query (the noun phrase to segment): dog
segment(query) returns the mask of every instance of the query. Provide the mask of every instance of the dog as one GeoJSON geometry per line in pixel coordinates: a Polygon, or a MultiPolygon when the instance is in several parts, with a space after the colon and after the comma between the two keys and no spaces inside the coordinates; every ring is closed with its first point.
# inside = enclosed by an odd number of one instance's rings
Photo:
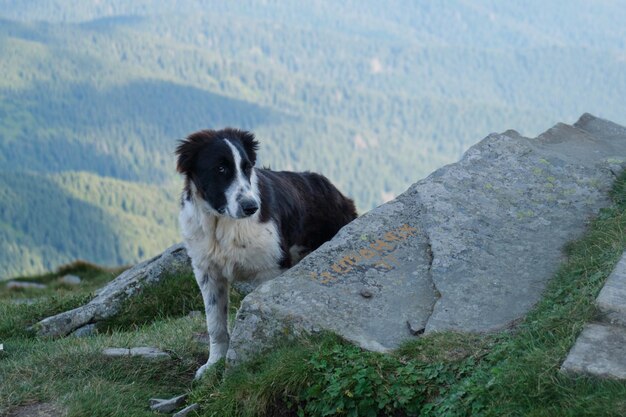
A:
{"type": "Polygon", "coordinates": [[[357,217],[354,201],[344,196],[325,176],[309,172],[296,173],[255,167],[259,144],[252,133],[232,128],[220,130],[201,130],[180,141],[177,150],[177,171],[185,177],[179,219],[184,242],[192,263],[193,271],[204,301],[210,346],[208,362],[196,371],[196,380],[212,365],[224,357],[229,345],[227,322],[229,284],[234,281],[247,281],[256,285],[275,277],[298,262],[304,256],[332,238],[342,227],[357,217]]]}

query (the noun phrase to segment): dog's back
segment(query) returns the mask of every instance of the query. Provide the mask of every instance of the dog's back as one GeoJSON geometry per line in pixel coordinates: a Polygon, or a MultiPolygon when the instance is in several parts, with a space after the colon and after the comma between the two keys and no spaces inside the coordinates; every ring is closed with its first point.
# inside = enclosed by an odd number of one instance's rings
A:
{"type": "Polygon", "coordinates": [[[261,221],[274,221],[277,225],[281,235],[281,244],[286,255],[284,267],[290,267],[303,255],[318,248],[322,244],[330,239],[345,225],[357,217],[356,209],[352,200],[346,197],[324,176],[309,172],[300,173],[262,169],[257,169],[261,199],[261,221]],[[294,257],[294,247],[300,255],[294,257]]]}

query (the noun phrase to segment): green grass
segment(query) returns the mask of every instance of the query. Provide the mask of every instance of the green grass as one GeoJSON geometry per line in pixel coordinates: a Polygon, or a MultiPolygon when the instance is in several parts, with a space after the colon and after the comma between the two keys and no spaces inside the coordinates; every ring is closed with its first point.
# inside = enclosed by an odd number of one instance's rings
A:
{"type": "Polygon", "coordinates": [[[6,288],[6,282],[0,282],[0,340],[12,337],[33,337],[27,328],[44,318],[82,305],[91,299],[95,290],[101,287],[123,271],[123,268],[109,269],[81,261],[62,266],[56,272],[30,277],[18,277],[13,280],[45,284],[47,288],[39,289],[28,288],[24,289],[19,288],[13,289],[6,288]],[[60,278],[68,274],[75,275],[81,277],[81,284],[74,286],[60,282],[60,278]]]}
{"type": "MultiPolygon", "coordinates": [[[[593,301],[626,246],[626,173],[616,183],[613,193],[614,206],[602,211],[590,225],[585,237],[567,246],[568,258],[549,285],[542,300],[515,329],[487,336],[447,333],[431,334],[406,344],[391,355],[366,352],[333,335],[325,334],[283,345],[225,373],[223,362],[215,367],[199,382],[192,382],[193,373],[206,359],[206,348],[193,338],[193,334],[205,331],[204,318],[184,316],[187,311],[198,307],[197,293],[191,277],[173,277],[160,286],[144,291],[140,297],[126,305],[122,314],[99,334],[88,338],[38,339],[24,330],[25,326],[46,314],[79,304],[87,293],[56,288],[54,297],[29,305],[15,305],[5,296],[0,297],[0,339],[6,350],[0,356],[0,414],[21,404],[51,401],[72,416],[148,416],[147,399],[190,393],[190,401],[201,403],[200,416],[414,416],[626,416],[626,382],[560,374],[559,367],[585,323],[598,317],[593,301]],[[100,353],[104,347],[148,346],[158,347],[171,353],[173,360],[156,362],[128,358],[106,359],[100,353]]],[[[55,274],[37,278],[52,283],[56,282],[55,274]]],[[[94,273],[93,282],[106,278],[94,273]]]]}
{"type": "Polygon", "coordinates": [[[127,299],[117,315],[98,324],[98,330],[110,332],[117,330],[134,330],[143,325],[155,322],[168,317],[181,317],[195,310],[204,311],[203,299],[193,276],[189,275],[169,276],[162,280],[159,284],[145,288],[137,296],[127,299]]]}
{"type": "MultiPolygon", "coordinates": [[[[364,351],[333,335],[327,334],[315,338],[302,340],[296,345],[285,345],[253,361],[247,363],[229,372],[224,379],[221,369],[215,369],[192,391],[192,401],[200,403],[203,408],[201,415],[214,416],[346,415],[351,416],[400,415],[415,415],[431,400],[436,398],[475,365],[485,353],[486,343],[482,340],[472,344],[465,338],[453,333],[443,333],[422,338],[419,342],[393,355],[386,355],[364,351]],[[438,352],[432,347],[441,342],[450,349],[447,353],[438,352]]],[[[474,343],[477,338],[469,337],[474,343]]]]}
{"type": "MultiPolygon", "coordinates": [[[[193,311],[204,311],[204,304],[195,279],[191,273],[186,275],[169,276],[163,279],[159,284],[144,288],[140,294],[126,300],[118,314],[97,324],[100,332],[124,331],[135,330],[144,325],[156,322],[170,317],[182,317],[193,311]]],[[[242,297],[236,290],[230,289],[229,319],[232,321],[241,301],[242,297]]]]}
{"type": "Polygon", "coordinates": [[[52,341],[27,338],[12,338],[4,340],[5,353],[0,357],[0,376],[3,382],[0,386],[0,415],[6,410],[21,404],[52,401],[59,404],[68,411],[68,416],[135,416],[152,415],[147,408],[149,398],[172,396],[186,391],[196,369],[204,360],[206,350],[190,338],[194,331],[199,331],[204,327],[202,318],[180,318],[167,320],[147,326],[136,332],[121,332],[113,334],[102,334],[84,339],[66,338],[52,341]],[[173,359],[153,362],[134,358],[106,358],[100,352],[107,347],[129,347],[146,345],[158,347],[172,353],[173,359]]]}
{"type": "MultiPolygon", "coordinates": [[[[37,276],[15,278],[19,280],[47,284],[46,289],[8,290],[0,283],[0,341],[5,349],[0,355],[0,415],[22,404],[53,402],[71,416],[132,416],[153,415],[147,408],[149,398],[174,396],[187,391],[196,369],[206,361],[208,354],[207,347],[198,342],[193,336],[207,331],[203,316],[187,316],[190,311],[203,309],[202,298],[192,275],[170,276],[157,285],[146,288],[137,296],[127,301],[117,316],[101,323],[95,336],[84,338],[69,337],[55,340],[38,338],[27,328],[43,318],[82,305],[91,299],[94,291],[118,275],[122,270],[108,270],[81,261],[60,268],[56,272],[37,276]],[[106,347],[132,347],[153,346],[171,353],[173,360],[152,362],[134,358],[106,358],[100,353],[106,347]],[[67,274],[79,275],[83,281],[77,287],[59,283],[59,278],[67,274]],[[16,301],[30,300],[29,305],[16,301]]],[[[241,297],[234,289],[231,293],[231,319],[238,307],[241,297]]]]}
{"type": "MultiPolygon", "coordinates": [[[[126,303],[121,317],[129,320],[118,328],[106,328],[107,331],[88,338],[69,337],[55,340],[36,338],[27,328],[42,318],[82,305],[91,298],[94,290],[114,278],[122,270],[108,270],[84,263],[76,263],[60,268],[57,272],[33,277],[23,277],[18,280],[48,284],[46,289],[10,290],[0,287],[0,342],[5,345],[0,357],[0,415],[22,404],[53,402],[69,416],[130,416],[153,415],[147,408],[149,398],[179,394],[187,389],[196,369],[206,360],[207,349],[193,339],[193,335],[205,329],[203,317],[184,317],[185,309],[167,309],[154,302],[154,297],[162,296],[165,303],[177,306],[176,297],[192,301],[198,289],[189,285],[190,277],[179,277],[145,291],[139,299],[146,303],[126,303]],[[134,358],[106,358],[100,352],[107,347],[130,347],[153,346],[171,353],[172,360],[152,362],[134,358]],[[81,285],[73,287],[60,284],[58,278],[69,273],[81,276],[81,285]],[[15,299],[32,299],[32,304],[16,304],[15,299]]],[[[196,307],[185,303],[186,308],[196,307]]]]}
{"type": "Polygon", "coordinates": [[[77,261],[69,264],[60,266],[56,271],[39,275],[31,276],[23,276],[10,279],[14,281],[30,282],[47,285],[45,289],[20,288],[8,289],[5,281],[0,281],[0,300],[13,299],[11,300],[27,299],[31,300],[36,298],[69,294],[87,294],[96,290],[121,273],[126,268],[106,268],[83,261],[77,261]],[[60,278],[68,274],[77,276],[81,278],[81,282],[78,286],[70,285],[60,282],[60,278]]]}

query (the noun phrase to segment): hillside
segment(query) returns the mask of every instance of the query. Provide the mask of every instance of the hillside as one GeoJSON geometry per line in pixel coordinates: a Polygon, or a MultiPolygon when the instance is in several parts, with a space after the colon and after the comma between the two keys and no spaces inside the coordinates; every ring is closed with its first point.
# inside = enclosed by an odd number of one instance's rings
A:
{"type": "MultiPolygon", "coordinates": [[[[65,0],[18,2],[0,1],[0,171],[15,200],[1,199],[0,222],[7,245],[19,246],[19,256],[2,258],[12,273],[39,272],[75,257],[108,264],[135,262],[141,251],[124,249],[121,229],[134,231],[133,240],[153,243],[143,248],[143,256],[151,256],[177,236],[175,222],[164,224],[162,233],[147,231],[136,215],[129,224],[119,225],[120,218],[103,217],[95,227],[103,238],[97,244],[87,239],[69,251],[66,234],[52,233],[43,250],[30,229],[10,216],[26,205],[46,230],[54,227],[55,220],[26,187],[11,186],[23,181],[69,172],[85,172],[80,199],[89,199],[93,210],[111,210],[91,197],[84,183],[117,180],[113,202],[129,198],[129,190],[177,189],[173,155],[176,140],[199,128],[231,125],[254,130],[261,142],[261,163],[275,168],[322,171],[355,199],[362,212],[403,191],[410,183],[458,157],[470,144],[487,133],[513,127],[529,137],[550,126],[554,120],[572,121],[585,110],[624,124],[623,99],[626,94],[626,53],[623,2],[568,2],[567,9],[538,2],[457,1],[438,6],[397,1],[383,8],[376,1],[334,3],[326,1],[279,3],[192,1],[171,3],[146,0],[127,2],[116,0],[79,4],[65,0]]],[[[42,180],[39,186],[54,201],[69,201],[67,192],[42,180]]],[[[90,210],[76,212],[76,225],[90,224],[90,210]]],[[[170,215],[174,202],[157,205],[161,217],[170,215]]]]}
{"type": "Polygon", "coordinates": [[[59,263],[68,263],[76,259],[95,259],[106,265],[120,265],[136,262],[162,250],[162,245],[173,244],[178,238],[176,229],[178,201],[178,190],[154,185],[127,182],[86,173],[39,174],[23,172],[17,175],[0,171],[0,200],[12,202],[0,206],[0,264],[4,266],[0,277],[8,277],[22,274],[26,271],[44,271],[56,268],[59,263]]]}

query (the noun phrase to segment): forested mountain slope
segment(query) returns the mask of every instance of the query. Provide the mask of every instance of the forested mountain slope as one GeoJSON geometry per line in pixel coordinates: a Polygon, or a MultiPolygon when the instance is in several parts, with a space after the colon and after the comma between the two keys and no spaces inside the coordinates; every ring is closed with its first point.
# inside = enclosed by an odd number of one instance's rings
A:
{"type": "Polygon", "coordinates": [[[178,201],[178,190],[161,186],[127,182],[86,173],[41,174],[0,172],[0,201],[9,202],[0,206],[0,261],[2,277],[9,277],[31,271],[48,270],[62,263],[68,263],[78,258],[94,260],[107,265],[123,265],[159,252],[167,245],[176,242],[178,238],[176,225],[178,201]]]}
{"type": "Polygon", "coordinates": [[[253,130],[261,142],[261,163],[279,169],[315,170],[323,172],[356,200],[361,212],[383,202],[440,165],[456,160],[462,151],[488,133],[512,128],[533,136],[558,120],[573,121],[584,111],[625,124],[626,68],[626,1],[583,2],[457,1],[441,4],[401,1],[382,3],[371,1],[329,2],[183,1],[177,2],[108,0],[95,3],[64,0],[20,1],[0,0],[0,178],[4,192],[0,200],[1,243],[20,255],[0,255],[3,269],[12,273],[40,271],[76,257],[112,264],[133,262],[157,252],[176,237],[175,215],[178,181],[174,171],[174,142],[197,129],[230,125],[253,130]],[[155,204],[150,214],[135,212],[119,203],[137,197],[155,204]],[[95,223],[99,240],[80,235],[81,226],[95,223]],[[74,216],[60,227],[54,222],[71,206],[74,216]],[[90,194],[96,191],[111,194],[111,204],[90,194]],[[167,220],[153,229],[150,222],[158,218],[167,220]],[[53,202],[49,210],[41,195],[53,202]]]}

